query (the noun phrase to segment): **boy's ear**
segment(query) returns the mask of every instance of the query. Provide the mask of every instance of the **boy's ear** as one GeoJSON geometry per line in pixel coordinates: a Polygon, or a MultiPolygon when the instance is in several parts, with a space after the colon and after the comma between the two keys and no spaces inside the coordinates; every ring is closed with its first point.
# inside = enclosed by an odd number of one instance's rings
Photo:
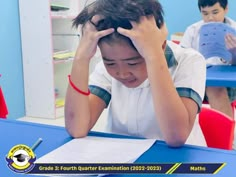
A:
{"type": "Polygon", "coordinates": [[[164,22],[160,29],[162,32],[165,39],[162,45],[162,49],[165,50],[166,46],[166,40],[168,35],[168,31],[167,27],[165,23],[164,22]]]}
{"type": "Polygon", "coordinates": [[[168,30],[166,24],[164,22],[163,25],[161,27],[161,31],[162,31],[164,36],[165,36],[166,39],[168,35],[168,30]]]}
{"type": "Polygon", "coordinates": [[[167,41],[165,40],[162,46],[162,49],[165,51],[167,41]]]}
{"type": "Polygon", "coordinates": [[[225,14],[227,14],[229,9],[228,4],[225,8],[225,14]]]}

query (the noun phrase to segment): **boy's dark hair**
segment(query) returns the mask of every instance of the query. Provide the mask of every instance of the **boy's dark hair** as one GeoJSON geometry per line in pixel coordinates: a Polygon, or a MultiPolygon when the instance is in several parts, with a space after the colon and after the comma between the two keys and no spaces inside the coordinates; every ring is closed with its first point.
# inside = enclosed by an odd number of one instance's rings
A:
{"type": "Polygon", "coordinates": [[[164,22],[163,15],[163,10],[161,4],[156,0],[98,0],[84,8],[80,14],[73,20],[73,27],[77,27],[82,24],[82,29],[87,22],[91,20],[94,15],[99,15],[103,17],[103,19],[99,21],[97,25],[95,26],[98,31],[105,30],[105,29],[114,28],[115,32],[100,39],[99,42],[104,41],[108,42],[108,43],[118,39],[123,39],[127,41],[132,45],[132,43],[130,39],[122,35],[117,32],[117,28],[120,27],[127,29],[131,29],[132,27],[130,21],[134,21],[139,22],[141,16],[145,16],[152,15],[155,17],[157,25],[160,29],[164,22]]]}
{"type": "Polygon", "coordinates": [[[212,6],[218,2],[219,2],[220,6],[225,9],[226,8],[228,4],[228,0],[198,0],[198,6],[200,11],[202,10],[200,9],[208,6],[212,6]]]}

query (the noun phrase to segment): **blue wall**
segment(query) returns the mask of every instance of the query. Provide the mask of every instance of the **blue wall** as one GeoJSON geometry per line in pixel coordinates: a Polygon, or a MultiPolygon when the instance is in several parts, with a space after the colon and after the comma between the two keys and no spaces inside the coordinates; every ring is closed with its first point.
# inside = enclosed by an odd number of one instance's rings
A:
{"type": "Polygon", "coordinates": [[[236,1],[234,0],[228,0],[229,2],[229,11],[228,16],[235,20],[236,22],[236,1]]]}
{"type": "Polygon", "coordinates": [[[24,97],[24,90],[23,79],[22,64],[21,49],[20,30],[19,17],[18,4],[18,0],[1,0],[0,3],[1,10],[0,11],[0,23],[1,21],[0,30],[0,73],[2,76],[0,79],[0,86],[2,87],[7,104],[9,113],[8,118],[10,119],[14,119],[25,116],[24,97]]]}
{"type": "MultiPolygon", "coordinates": [[[[1,8],[0,15],[0,20],[1,24],[0,29],[0,73],[2,76],[0,79],[0,86],[2,86],[6,100],[9,110],[9,114],[8,118],[13,119],[25,116],[24,97],[24,91],[23,76],[21,48],[20,31],[19,19],[18,0],[1,0],[0,3],[1,8]]],[[[165,18],[167,26],[169,30],[169,36],[176,32],[184,32],[187,26],[197,21],[201,18],[200,13],[197,6],[197,0],[160,0],[163,6],[165,14],[165,18]]],[[[236,20],[236,0],[229,0],[229,7],[230,7],[228,16],[236,20]]]]}
{"type": "Polygon", "coordinates": [[[191,24],[196,21],[197,21],[201,18],[197,5],[197,0],[171,0],[173,1],[165,0],[159,0],[161,3],[163,7],[164,11],[164,16],[167,27],[168,28],[169,36],[170,38],[170,35],[176,32],[184,32],[187,26],[191,24]]]}

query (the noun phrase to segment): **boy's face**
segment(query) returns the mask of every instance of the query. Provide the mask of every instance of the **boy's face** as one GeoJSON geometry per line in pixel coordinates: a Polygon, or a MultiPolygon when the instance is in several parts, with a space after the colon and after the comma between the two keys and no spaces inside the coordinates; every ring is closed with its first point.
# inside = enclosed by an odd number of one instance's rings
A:
{"type": "Polygon", "coordinates": [[[223,22],[226,14],[228,12],[228,8],[227,6],[224,10],[224,8],[220,6],[219,2],[218,2],[212,6],[201,7],[201,11],[202,17],[204,22],[223,22]]]}
{"type": "Polygon", "coordinates": [[[119,41],[121,42],[109,44],[105,42],[101,42],[99,46],[100,48],[103,59],[104,64],[109,74],[124,85],[129,88],[134,88],[138,86],[143,83],[146,79],[147,77],[147,73],[145,61],[139,53],[128,44],[124,41],[119,41]]]}

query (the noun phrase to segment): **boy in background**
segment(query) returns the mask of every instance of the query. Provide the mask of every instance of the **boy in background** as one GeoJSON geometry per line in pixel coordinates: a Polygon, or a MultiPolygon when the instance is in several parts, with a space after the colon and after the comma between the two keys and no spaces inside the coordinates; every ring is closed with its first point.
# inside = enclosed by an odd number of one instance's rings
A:
{"type": "MultiPolygon", "coordinates": [[[[187,48],[193,48],[199,51],[199,31],[201,27],[204,23],[213,22],[220,22],[225,23],[232,27],[232,28],[236,29],[236,22],[226,16],[228,9],[228,0],[198,0],[198,6],[202,16],[202,20],[191,25],[187,28],[181,41],[180,46],[187,48]]],[[[231,101],[236,100],[236,88],[212,87],[206,87],[206,94],[209,103],[211,107],[222,112],[226,114],[233,119],[233,113],[231,105],[231,101]]],[[[227,62],[223,59],[219,57],[213,57],[206,60],[207,64],[218,65],[229,64],[236,65],[236,37],[230,34],[226,34],[225,40],[226,46],[232,55],[232,60],[229,62],[227,62]]]]}

